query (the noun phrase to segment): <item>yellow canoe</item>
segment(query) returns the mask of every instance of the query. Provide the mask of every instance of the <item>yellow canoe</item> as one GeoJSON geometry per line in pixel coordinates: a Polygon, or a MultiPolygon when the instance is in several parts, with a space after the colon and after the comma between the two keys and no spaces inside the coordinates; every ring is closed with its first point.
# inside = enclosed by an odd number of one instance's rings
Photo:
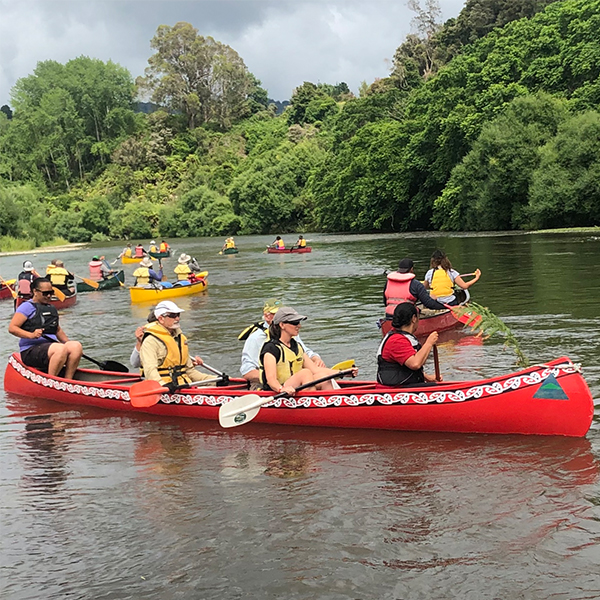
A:
{"type": "Polygon", "coordinates": [[[175,286],[171,288],[155,289],[151,288],[133,287],[129,288],[132,303],[156,303],[162,300],[191,295],[203,292],[207,288],[208,284],[205,278],[208,274],[208,271],[197,274],[203,278],[201,281],[189,285],[175,286]]]}
{"type": "Polygon", "coordinates": [[[143,257],[142,258],[136,257],[128,257],[125,256],[121,257],[122,264],[139,264],[143,257]]]}

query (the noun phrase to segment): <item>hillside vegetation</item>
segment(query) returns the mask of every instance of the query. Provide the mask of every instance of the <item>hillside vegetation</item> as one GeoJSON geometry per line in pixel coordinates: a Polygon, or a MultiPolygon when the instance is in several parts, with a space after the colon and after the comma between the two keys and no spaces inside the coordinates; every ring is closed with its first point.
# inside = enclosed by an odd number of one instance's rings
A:
{"type": "Polygon", "coordinates": [[[469,0],[458,18],[438,26],[435,1],[428,0],[424,10],[413,1],[418,33],[407,38],[396,52],[390,77],[363,85],[357,99],[344,83],[333,85],[304,82],[293,91],[291,103],[279,117],[260,83],[233,48],[201,35],[188,23],[160,27],[152,41],[153,53],[145,76],[134,82],[130,74],[118,65],[80,56],[63,65],[52,61],[39,63],[33,74],[16,82],[10,106],[0,111],[0,237],[26,239],[38,244],[58,236],[74,241],[161,236],[190,236],[318,230],[326,231],[487,230],[530,229],[600,225],[600,0],[532,1],[469,0]],[[149,114],[133,111],[141,91],[161,108],[149,114]]]}

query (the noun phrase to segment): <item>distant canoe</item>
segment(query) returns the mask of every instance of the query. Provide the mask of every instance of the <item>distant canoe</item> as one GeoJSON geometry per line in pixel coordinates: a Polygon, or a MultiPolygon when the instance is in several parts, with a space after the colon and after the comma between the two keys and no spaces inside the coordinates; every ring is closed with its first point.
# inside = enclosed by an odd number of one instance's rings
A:
{"type": "Polygon", "coordinates": [[[14,289],[15,279],[9,280],[4,283],[0,284],[0,300],[13,298],[12,291],[10,291],[14,289]]]}
{"type": "MultiPolygon", "coordinates": [[[[76,304],[77,300],[77,290],[73,288],[73,293],[70,295],[65,295],[65,300],[59,300],[57,296],[52,296],[50,303],[52,305],[57,309],[62,309],[71,307],[76,304]]],[[[16,299],[16,304],[15,308],[18,308],[22,304],[28,300],[28,299],[20,297],[16,299]]]]}
{"type": "Polygon", "coordinates": [[[219,253],[225,255],[235,254],[239,253],[239,250],[236,248],[226,248],[219,253]]]}
{"type": "Polygon", "coordinates": [[[171,254],[170,250],[166,252],[148,252],[148,253],[151,258],[158,259],[170,258],[171,254]]]}
{"type": "Polygon", "coordinates": [[[270,247],[266,249],[269,254],[276,254],[299,253],[310,253],[312,250],[312,248],[307,246],[302,248],[285,248],[281,249],[277,248],[272,248],[270,247]]]}
{"type": "Polygon", "coordinates": [[[87,292],[100,291],[113,288],[120,287],[121,283],[124,283],[124,271],[120,270],[118,273],[100,281],[98,281],[99,287],[95,288],[91,286],[84,282],[79,282],[76,284],[78,293],[87,292]]]}
{"type": "Polygon", "coordinates": [[[144,258],[142,257],[133,257],[135,256],[130,257],[122,256],[121,259],[122,264],[139,264],[139,262],[144,258]]]}
{"type": "Polygon", "coordinates": [[[162,300],[201,293],[206,289],[208,284],[205,278],[209,273],[205,271],[200,274],[202,277],[198,282],[187,285],[175,285],[172,287],[164,287],[161,289],[156,288],[132,287],[129,288],[132,303],[154,303],[162,300]]]}

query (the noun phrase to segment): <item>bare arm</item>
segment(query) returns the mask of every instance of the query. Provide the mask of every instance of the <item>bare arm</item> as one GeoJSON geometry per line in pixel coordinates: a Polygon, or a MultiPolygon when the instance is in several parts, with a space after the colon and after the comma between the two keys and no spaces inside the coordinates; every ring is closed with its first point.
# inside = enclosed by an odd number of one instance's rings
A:
{"type": "Polygon", "coordinates": [[[463,289],[467,289],[480,279],[481,273],[480,269],[477,269],[474,274],[475,276],[471,281],[467,282],[463,281],[462,276],[455,277],[454,283],[463,289]]]}
{"type": "Polygon", "coordinates": [[[19,338],[26,339],[35,339],[40,337],[43,333],[43,329],[37,329],[33,332],[29,332],[21,328],[25,322],[26,322],[27,318],[23,313],[15,312],[9,324],[8,331],[13,335],[19,338]]]}
{"type": "Polygon", "coordinates": [[[417,370],[423,367],[430,353],[438,338],[438,333],[433,331],[429,336],[419,351],[405,361],[405,365],[412,370],[417,370]]]}

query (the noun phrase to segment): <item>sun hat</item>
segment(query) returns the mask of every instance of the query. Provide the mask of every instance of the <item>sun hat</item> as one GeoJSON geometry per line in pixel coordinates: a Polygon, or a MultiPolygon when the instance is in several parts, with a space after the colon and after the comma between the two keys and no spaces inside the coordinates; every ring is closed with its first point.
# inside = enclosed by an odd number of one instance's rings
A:
{"type": "Polygon", "coordinates": [[[173,301],[167,301],[163,301],[158,304],[154,310],[154,314],[157,318],[166,314],[171,313],[180,313],[185,312],[184,309],[179,308],[173,301]]]}
{"type": "Polygon", "coordinates": [[[191,256],[184,253],[182,253],[179,257],[177,261],[180,264],[186,264],[191,260],[191,256]]]}
{"type": "Polygon", "coordinates": [[[297,321],[302,321],[307,319],[307,317],[299,314],[296,310],[290,307],[281,307],[277,312],[274,317],[273,322],[274,324],[287,323],[297,321]]]}
{"type": "Polygon", "coordinates": [[[26,261],[23,263],[23,267],[24,271],[26,271],[30,272],[34,270],[34,267],[31,261],[26,261]]]}
{"type": "Polygon", "coordinates": [[[405,259],[400,260],[398,267],[398,272],[401,273],[407,273],[411,271],[411,270],[414,266],[414,262],[413,260],[408,258],[403,258],[405,259]]]}
{"type": "Polygon", "coordinates": [[[152,261],[149,257],[145,257],[139,262],[140,266],[149,268],[153,267],[153,265],[152,261]]]}
{"type": "Polygon", "coordinates": [[[150,243],[151,245],[155,245],[156,243],[155,239],[154,241],[153,239],[150,243]]]}
{"type": "Polygon", "coordinates": [[[268,298],[264,303],[263,309],[263,313],[270,313],[275,314],[282,306],[282,301],[278,299],[274,298],[268,298]]]}

